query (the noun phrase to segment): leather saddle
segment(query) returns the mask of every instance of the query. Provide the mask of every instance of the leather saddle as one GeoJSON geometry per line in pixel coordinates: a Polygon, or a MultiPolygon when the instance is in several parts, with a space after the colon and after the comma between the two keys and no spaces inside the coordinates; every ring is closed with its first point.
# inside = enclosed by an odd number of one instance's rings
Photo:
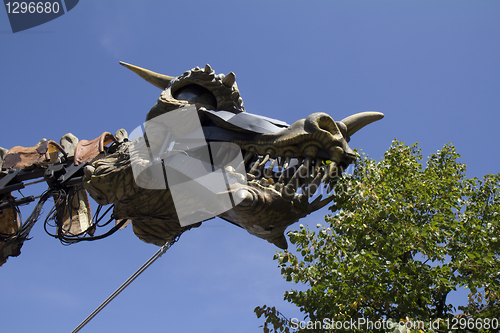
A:
{"type": "Polygon", "coordinates": [[[59,153],[65,154],[64,149],[57,143],[51,140],[47,140],[34,147],[28,147],[16,146],[10,149],[5,156],[2,167],[3,169],[18,168],[24,170],[30,169],[36,166],[44,166],[56,162],[58,158],[59,153]]]}
{"type": "Polygon", "coordinates": [[[105,153],[105,146],[109,144],[114,142],[118,142],[114,135],[108,132],[104,132],[98,137],[92,140],[80,140],[77,145],[75,150],[74,157],[74,164],[78,165],[82,163],[91,162],[99,158],[99,154],[100,155],[105,153]]]}

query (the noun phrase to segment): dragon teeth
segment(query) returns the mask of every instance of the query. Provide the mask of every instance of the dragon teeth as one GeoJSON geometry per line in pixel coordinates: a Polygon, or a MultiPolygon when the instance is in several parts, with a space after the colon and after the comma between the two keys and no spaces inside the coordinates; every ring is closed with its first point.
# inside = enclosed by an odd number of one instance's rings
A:
{"type": "Polygon", "coordinates": [[[265,178],[263,178],[260,180],[260,184],[264,186],[269,186],[273,184],[275,182],[271,179],[265,178]]]}
{"type": "Polygon", "coordinates": [[[244,165],[255,159],[251,164],[251,168],[246,175],[247,181],[253,181],[265,187],[270,187],[279,192],[286,198],[293,198],[294,195],[301,193],[309,199],[322,187],[327,194],[333,191],[334,184],[328,181],[335,177],[335,172],[339,170],[335,162],[326,164],[321,158],[310,155],[303,157],[292,157],[291,155],[271,157],[269,152],[261,155],[256,152],[254,148],[245,152],[244,165]],[[277,167],[277,171],[273,172],[275,167],[277,167]],[[272,177],[280,175],[277,179],[272,177]]]}
{"type": "Polygon", "coordinates": [[[259,167],[264,166],[267,162],[269,159],[270,155],[268,154],[267,154],[259,165],[259,167]]]}
{"type": "Polygon", "coordinates": [[[274,160],[272,160],[268,168],[266,169],[265,174],[266,177],[271,178],[272,174],[272,171],[276,162],[275,158],[274,160]]]}
{"type": "Polygon", "coordinates": [[[285,169],[288,168],[289,164],[290,164],[291,158],[290,156],[286,156],[285,161],[283,166],[285,169]]]}
{"type": "Polygon", "coordinates": [[[255,175],[257,171],[261,161],[260,156],[255,163],[253,165],[249,173],[255,175]]]}
{"type": "Polygon", "coordinates": [[[284,160],[283,158],[277,157],[278,161],[278,171],[281,172],[282,172],[283,168],[284,160]]]}

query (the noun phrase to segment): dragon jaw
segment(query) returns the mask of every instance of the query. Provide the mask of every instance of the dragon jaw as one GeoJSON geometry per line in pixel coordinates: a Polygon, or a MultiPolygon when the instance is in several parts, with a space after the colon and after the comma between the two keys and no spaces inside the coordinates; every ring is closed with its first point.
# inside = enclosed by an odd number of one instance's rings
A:
{"type": "MultiPolygon", "coordinates": [[[[120,63],[163,90],[160,97],[147,116],[146,121],[187,105],[196,105],[202,126],[222,128],[227,138],[218,141],[229,141],[239,146],[243,154],[245,175],[231,168],[225,171],[238,179],[245,178],[246,184],[233,184],[227,190],[240,198],[242,203],[217,216],[245,229],[251,234],[266,240],[281,248],[287,247],[284,231],[290,225],[331,202],[332,182],[356,157],[348,145],[351,135],[368,124],[382,118],[383,114],[376,112],[366,112],[357,114],[336,122],[327,113],[315,113],[290,125],[264,133],[252,132],[251,127],[239,127],[213,117],[220,111],[235,114],[246,112],[232,72],[227,75],[216,75],[208,64],[204,69],[197,67],[178,77],[173,77],[155,73],[132,65],[120,63]],[[323,193],[313,198],[318,191],[323,193]]],[[[87,167],[85,187],[93,198],[104,203],[115,203],[114,216],[131,220],[136,234],[144,241],[161,245],[180,228],[169,190],[158,191],[142,189],[135,184],[130,169],[126,147],[117,155],[111,155],[87,167]],[[128,190],[115,191],[124,188],[128,190]]]]}

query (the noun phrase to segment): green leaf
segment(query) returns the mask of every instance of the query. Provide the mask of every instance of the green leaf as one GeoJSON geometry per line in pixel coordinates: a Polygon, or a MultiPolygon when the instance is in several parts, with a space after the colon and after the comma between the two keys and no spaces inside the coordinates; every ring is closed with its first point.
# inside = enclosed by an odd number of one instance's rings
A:
{"type": "MultiPolygon", "coordinates": [[[[425,322],[452,317],[455,308],[447,296],[449,292],[458,288],[470,288],[470,303],[460,311],[480,316],[500,317],[500,251],[500,190],[500,175],[487,175],[481,179],[467,179],[464,166],[451,143],[445,146],[422,163],[422,156],[417,144],[408,146],[395,140],[379,162],[371,159],[361,153],[351,174],[344,174],[337,180],[333,203],[330,209],[335,215],[325,217],[325,224],[316,224],[318,230],[314,232],[304,225],[287,233],[294,248],[274,256],[286,281],[305,284],[302,291],[291,290],[284,293],[284,299],[297,306],[307,319],[312,321],[330,318],[340,321],[363,319],[375,322],[383,318],[393,318],[395,322],[415,318],[425,322]]],[[[264,307],[254,310],[259,318],[263,315],[276,332],[290,332],[290,325],[276,309],[264,307]]],[[[423,331],[432,332],[428,324],[423,331]]]]}

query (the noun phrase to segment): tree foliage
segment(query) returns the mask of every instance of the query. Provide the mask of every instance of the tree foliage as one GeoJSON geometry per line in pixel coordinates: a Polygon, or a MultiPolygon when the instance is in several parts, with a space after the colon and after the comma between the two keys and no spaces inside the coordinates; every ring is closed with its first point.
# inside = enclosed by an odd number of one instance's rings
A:
{"type": "MultiPolygon", "coordinates": [[[[500,234],[499,216],[500,206],[500,175],[487,175],[482,179],[468,179],[465,174],[466,166],[458,161],[459,157],[451,143],[430,157],[423,167],[421,153],[416,144],[411,146],[395,141],[379,162],[362,155],[356,164],[352,174],[345,174],[336,181],[334,205],[330,209],[337,214],[325,217],[326,225],[318,224],[316,231],[300,224],[300,229],[289,231],[290,242],[296,247],[296,251],[278,252],[275,256],[284,278],[288,281],[307,285],[306,291],[291,290],[284,293],[284,299],[298,306],[306,321],[357,321],[418,320],[428,323],[439,320],[442,329],[451,326],[454,311],[461,311],[484,324],[483,319],[500,318],[500,234]],[[469,290],[469,303],[458,309],[446,299],[449,293],[459,288],[469,290]]],[[[265,332],[290,332],[298,326],[282,318],[276,309],[264,306],[254,309],[259,316],[265,313],[266,323],[265,332]]],[[[328,330],[309,327],[308,332],[328,330]]],[[[427,323],[422,329],[432,331],[427,323]]],[[[370,331],[364,327],[358,331],[370,331]]]]}

